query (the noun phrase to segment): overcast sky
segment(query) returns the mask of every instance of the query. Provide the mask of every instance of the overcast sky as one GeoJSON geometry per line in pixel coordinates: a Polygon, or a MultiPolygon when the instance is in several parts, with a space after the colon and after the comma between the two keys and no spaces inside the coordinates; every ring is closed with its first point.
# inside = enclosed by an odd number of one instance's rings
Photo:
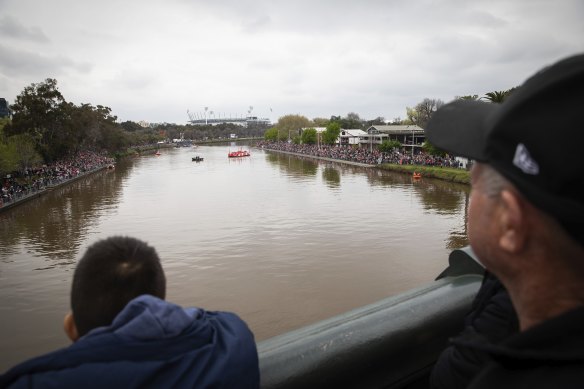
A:
{"type": "Polygon", "coordinates": [[[187,123],[187,110],[201,114],[206,106],[217,115],[246,115],[252,105],[254,115],[275,120],[286,114],[300,114],[312,118],[357,112],[363,119],[406,117],[406,107],[412,107],[426,97],[450,101],[456,96],[508,89],[518,85],[535,71],[563,57],[584,51],[584,0],[497,0],[479,1],[457,0],[323,0],[211,0],[207,1],[169,0],[164,1],[0,0],[0,96],[12,103],[25,86],[51,78],[57,78],[59,89],[68,102],[108,105],[121,120],[187,123]]]}

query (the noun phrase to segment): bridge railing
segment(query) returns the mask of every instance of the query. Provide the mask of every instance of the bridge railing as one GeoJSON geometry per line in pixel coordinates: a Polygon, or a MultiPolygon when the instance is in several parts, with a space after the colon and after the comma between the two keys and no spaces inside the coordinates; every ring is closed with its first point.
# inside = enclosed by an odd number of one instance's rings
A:
{"type": "Polygon", "coordinates": [[[428,375],[437,357],[446,346],[449,338],[461,329],[463,320],[480,285],[483,271],[480,266],[474,266],[469,262],[474,262],[466,252],[455,251],[456,260],[450,255],[450,273],[427,285],[387,299],[264,341],[258,344],[262,388],[327,388],[332,387],[377,388],[426,388],[428,375]]]}

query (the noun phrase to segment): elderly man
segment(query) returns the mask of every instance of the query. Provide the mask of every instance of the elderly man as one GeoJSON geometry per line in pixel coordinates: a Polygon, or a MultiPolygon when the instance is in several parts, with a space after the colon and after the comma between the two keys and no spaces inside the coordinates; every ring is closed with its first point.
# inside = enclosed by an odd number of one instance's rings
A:
{"type": "Polygon", "coordinates": [[[446,105],[435,113],[426,129],[427,138],[433,144],[454,154],[468,157],[476,161],[471,174],[473,188],[469,210],[469,238],[473,249],[487,269],[498,277],[507,289],[518,316],[520,331],[496,345],[475,337],[459,338],[456,346],[488,353],[490,360],[471,383],[470,388],[548,388],[581,388],[584,384],[584,178],[581,149],[584,144],[584,122],[580,109],[584,108],[584,54],[562,60],[542,70],[529,79],[502,104],[460,100],[446,105]]]}

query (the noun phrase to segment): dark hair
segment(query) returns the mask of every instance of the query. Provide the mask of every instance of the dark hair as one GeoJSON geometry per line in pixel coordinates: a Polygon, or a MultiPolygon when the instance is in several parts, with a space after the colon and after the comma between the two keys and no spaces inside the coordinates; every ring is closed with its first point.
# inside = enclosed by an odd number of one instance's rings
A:
{"type": "Polygon", "coordinates": [[[110,325],[119,312],[135,297],[145,294],[149,294],[164,299],[166,290],[166,279],[159,258],[154,248],[137,239],[129,237],[111,237],[99,241],[90,246],[78,263],[74,274],[71,295],[71,306],[75,323],[80,337],[97,327],[110,325]]]}

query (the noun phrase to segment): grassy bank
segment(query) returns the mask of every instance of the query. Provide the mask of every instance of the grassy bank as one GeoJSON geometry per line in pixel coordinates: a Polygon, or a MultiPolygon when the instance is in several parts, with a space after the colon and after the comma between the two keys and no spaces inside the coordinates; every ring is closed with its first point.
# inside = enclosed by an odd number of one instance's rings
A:
{"type": "Polygon", "coordinates": [[[463,169],[438,167],[430,166],[410,165],[388,164],[382,164],[377,167],[387,170],[410,174],[417,172],[422,174],[422,177],[427,177],[436,178],[457,183],[470,184],[470,175],[469,171],[463,169]]]}

